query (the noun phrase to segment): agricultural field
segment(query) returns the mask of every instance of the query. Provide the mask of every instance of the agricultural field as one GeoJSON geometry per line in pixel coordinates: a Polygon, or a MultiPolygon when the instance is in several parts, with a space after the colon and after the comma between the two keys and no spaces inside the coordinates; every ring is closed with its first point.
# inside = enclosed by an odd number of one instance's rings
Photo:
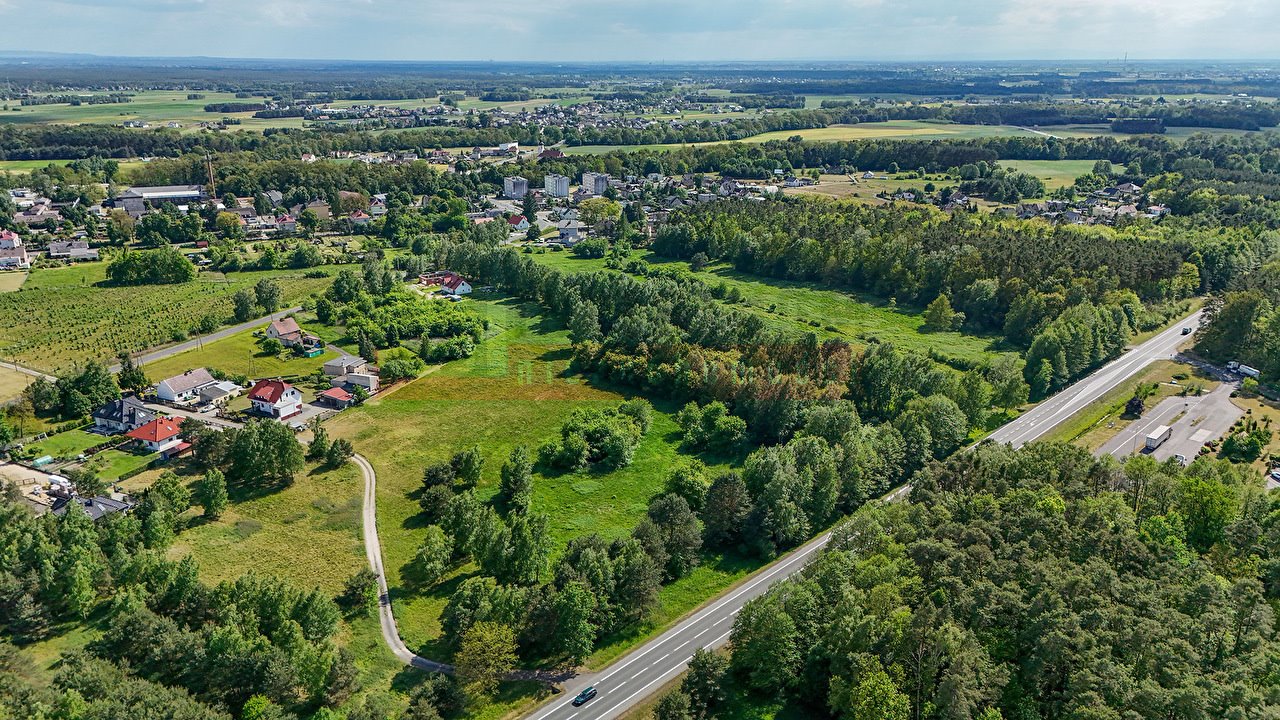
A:
{"type": "MultiPolygon", "coordinates": [[[[452,591],[477,569],[466,565],[427,592],[407,591],[399,573],[415,552],[422,524],[416,493],[424,466],[472,445],[479,445],[486,461],[477,494],[484,500],[496,493],[500,467],[515,445],[537,446],[557,436],[562,423],[574,409],[610,407],[625,398],[568,373],[570,354],[567,333],[558,322],[537,314],[536,308],[511,300],[487,299],[472,302],[491,320],[491,334],[469,359],[447,364],[411,383],[336,416],[327,425],[331,436],[348,438],[378,471],[379,528],[400,630],[409,646],[430,657],[441,657],[439,615],[452,591]]],[[[629,533],[672,468],[690,459],[678,450],[674,407],[658,404],[652,428],[639,447],[632,465],[620,471],[535,474],[534,510],[548,514],[557,554],[570,538],[594,532],[611,539],[629,533]]],[[[709,557],[698,571],[661,591],[661,606],[651,625],[637,629],[628,637],[610,638],[589,665],[617,654],[657,628],[657,624],[679,616],[745,574],[754,564],[709,557]]],[[[712,474],[725,469],[725,465],[712,465],[712,474]]]]}
{"type": "MultiPolygon", "coordinates": [[[[838,141],[868,139],[966,139],[997,136],[1031,136],[1031,131],[1011,126],[981,126],[922,121],[893,121],[880,123],[865,123],[799,130],[778,131],[759,134],[739,141],[747,143],[762,143],[774,140],[784,140],[797,135],[808,141],[838,141]]],[[[659,144],[646,146],[630,145],[607,146],[603,145],[570,146],[562,149],[568,154],[602,154],[614,151],[633,151],[640,148],[661,149],[676,149],[686,146],[682,144],[659,144]]],[[[730,141],[716,141],[707,143],[692,143],[699,145],[723,144],[730,141]]]]}
{"type": "MultiPolygon", "coordinates": [[[[35,170],[44,168],[51,164],[62,166],[69,164],[72,160],[64,159],[58,160],[0,160],[0,174],[12,174],[25,173],[35,170]]],[[[142,166],[144,162],[140,160],[118,160],[119,166],[119,173],[117,177],[117,182],[127,182],[133,170],[142,166]]]]}
{"type": "Polygon", "coordinates": [[[56,104],[25,107],[11,107],[8,111],[0,113],[0,124],[46,124],[50,123],[119,125],[127,120],[139,120],[149,123],[154,127],[164,127],[167,122],[181,122],[183,132],[197,132],[195,125],[201,122],[215,122],[224,117],[239,118],[243,123],[234,128],[256,130],[277,127],[302,127],[302,118],[254,119],[251,112],[239,113],[217,113],[204,111],[205,104],[235,102],[260,102],[262,98],[236,98],[234,93],[202,92],[205,98],[197,100],[187,100],[187,91],[144,91],[136,94],[130,103],[71,106],[67,104],[56,104]]]}
{"type": "MultiPolygon", "coordinates": [[[[200,348],[190,350],[148,363],[142,367],[152,381],[174,376],[191,369],[202,367],[217,369],[231,375],[244,375],[251,378],[300,376],[312,373],[321,367],[323,363],[338,356],[336,352],[327,349],[323,355],[312,358],[302,357],[288,351],[275,355],[268,355],[260,349],[253,331],[249,330],[205,344],[200,348]]],[[[312,331],[316,324],[306,322],[306,318],[298,317],[305,330],[312,331]]]]}
{"type": "MultiPolygon", "coordinates": [[[[1105,124],[1084,124],[1080,125],[1052,126],[1041,126],[1036,129],[1044,133],[1059,137],[1088,137],[1111,136],[1119,139],[1134,136],[1129,134],[1112,132],[1110,126],[1105,124]]],[[[1194,134],[1201,133],[1217,136],[1240,137],[1256,133],[1260,131],[1251,131],[1221,128],[1169,127],[1163,136],[1175,140],[1184,140],[1194,134]]]]}
{"type": "MultiPolygon", "coordinates": [[[[196,281],[179,285],[112,287],[104,285],[106,262],[100,262],[33,271],[20,291],[0,294],[0,356],[51,372],[91,359],[107,360],[121,350],[137,351],[185,339],[195,324],[210,313],[227,323],[232,317],[231,297],[238,289],[251,288],[262,278],[275,278],[282,287],[286,307],[327,288],[330,278],[305,278],[303,271],[270,271],[224,274],[213,272],[201,273],[196,281]]],[[[337,266],[324,266],[326,273],[337,273],[337,266]]]]}

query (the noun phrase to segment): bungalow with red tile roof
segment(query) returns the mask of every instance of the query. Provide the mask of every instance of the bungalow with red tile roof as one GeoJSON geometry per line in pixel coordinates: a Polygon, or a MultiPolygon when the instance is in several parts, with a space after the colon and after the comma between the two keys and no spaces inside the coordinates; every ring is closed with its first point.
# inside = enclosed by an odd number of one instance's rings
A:
{"type": "Polygon", "coordinates": [[[278,379],[268,379],[258,381],[249,392],[249,397],[253,411],[257,414],[282,420],[295,416],[302,412],[302,397],[300,392],[290,384],[278,379]]]}
{"type": "Polygon", "coordinates": [[[518,214],[510,217],[508,220],[512,230],[519,231],[527,231],[530,226],[528,219],[523,214],[518,214]]]}
{"type": "Polygon", "coordinates": [[[180,437],[180,423],[176,418],[162,417],[153,420],[141,426],[126,433],[126,436],[138,442],[139,446],[150,452],[165,453],[174,449],[183,442],[180,437]]]}

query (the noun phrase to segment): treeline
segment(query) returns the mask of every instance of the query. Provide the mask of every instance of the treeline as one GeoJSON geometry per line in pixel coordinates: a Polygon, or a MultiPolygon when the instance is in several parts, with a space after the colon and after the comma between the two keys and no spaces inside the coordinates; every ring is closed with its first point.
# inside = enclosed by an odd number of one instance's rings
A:
{"type": "Polygon", "coordinates": [[[1196,351],[1223,364],[1230,361],[1242,362],[1261,371],[1263,382],[1280,383],[1280,278],[1280,260],[1273,259],[1265,265],[1241,278],[1232,291],[1213,298],[1206,304],[1202,327],[1197,336],[1196,351]]]}
{"type": "Polygon", "coordinates": [[[806,717],[829,718],[1135,718],[1266,716],[1276,711],[1270,659],[1277,649],[1274,631],[1276,500],[1267,498],[1257,477],[1226,462],[1199,459],[1186,468],[1140,456],[1119,467],[1112,458],[1096,459],[1079,447],[1041,444],[1018,450],[992,444],[917,474],[909,503],[867,507],[837,527],[827,548],[799,577],[748,603],[734,621],[730,667],[714,674],[700,666],[675,699],[661,702],[658,717],[663,706],[704,708],[700,717],[716,716],[730,699],[747,704],[786,702],[806,717]]]}
{"type": "Polygon", "coordinates": [[[264,103],[228,102],[206,104],[203,108],[204,112],[221,114],[262,111],[266,107],[264,103]]]}
{"type": "Polygon", "coordinates": [[[25,106],[39,106],[53,104],[68,104],[74,106],[84,105],[115,104],[132,102],[132,95],[123,93],[109,93],[111,94],[79,95],[51,95],[22,98],[20,105],[25,106]]]}

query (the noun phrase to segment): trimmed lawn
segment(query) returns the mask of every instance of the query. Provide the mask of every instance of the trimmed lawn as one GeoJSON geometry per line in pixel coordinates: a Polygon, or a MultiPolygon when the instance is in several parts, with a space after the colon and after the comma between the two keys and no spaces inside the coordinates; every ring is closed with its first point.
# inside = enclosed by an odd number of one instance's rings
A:
{"type": "MultiPolygon", "coordinates": [[[[1092,172],[1095,160],[1002,160],[998,163],[1004,168],[1016,170],[1030,174],[1040,179],[1044,182],[1047,191],[1051,191],[1074,184],[1075,178],[1092,172]]],[[[1124,172],[1124,165],[1114,164],[1115,171],[1119,173],[1124,172]]]]}
{"type": "MultiPolygon", "coordinates": [[[[278,355],[268,355],[262,352],[251,329],[228,337],[205,344],[202,348],[190,350],[146,364],[144,370],[153,382],[177,375],[191,369],[202,367],[215,368],[229,374],[242,374],[252,378],[300,376],[312,373],[321,367],[324,362],[337,357],[337,353],[327,350],[322,355],[312,358],[299,356],[287,350],[278,355]]],[[[311,330],[312,326],[303,324],[304,329],[311,330]]]]}
{"type": "Polygon", "coordinates": [[[87,449],[105,442],[109,439],[105,436],[76,429],[56,434],[38,442],[26,446],[24,451],[31,457],[37,458],[45,455],[49,455],[55,458],[74,458],[87,449]]]}
{"type": "Polygon", "coordinates": [[[96,469],[99,475],[103,480],[112,481],[119,479],[124,474],[145,466],[159,457],[159,453],[153,453],[141,455],[118,449],[109,449],[96,454],[87,464],[96,469]]]}
{"type": "MultiPolygon", "coordinates": [[[[561,424],[574,409],[611,407],[625,398],[619,392],[593,385],[568,373],[570,354],[566,331],[554,320],[538,315],[534,307],[511,300],[469,300],[491,320],[491,334],[471,358],[445,365],[415,381],[338,415],[327,424],[331,436],[348,438],[378,471],[379,530],[400,629],[408,645],[428,657],[445,658],[448,650],[440,644],[439,615],[458,584],[478,571],[473,565],[461,567],[435,587],[419,593],[407,590],[399,574],[421,541],[422,520],[416,498],[424,466],[472,445],[479,445],[486,461],[476,495],[489,500],[497,490],[500,469],[513,447],[523,444],[532,450],[558,435],[561,424]]],[[[637,450],[633,464],[617,472],[535,473],[534,510],[548,514],[557,556],[569,539],[594,532],[611,539],[629,534],[672,468],[691,459],[677,450],[678,436],[671,405],[657,404],[652,427],[637,450]]],[[[654,618],[653,627],[683,613],[738,576],[738,566],[720,568],[714,558],[694,576],[663,590],[663,607],[654,618]]],[[[606,654],[616,655],[652,629],[648,625],[606,647],[606,654]]],[[[728,466],[712,465],[709,472],[716,475],[728,466]]]]}
{"type": "MultiPolygon", "coordinates": [[[[297,304],[309,295],[326,290],[331,278],[308,278],[296,270],[235,273],[201,273],[195,281],[178,285],[112,287],[100,284],[105,276],[105,262],[34,271],[20,291],[0,294],[0,355],[53,373],[91,359],[110,360],[121,350],[136,352],[186,338],[201,319],[210,314],[225,325],[232,320],[232,297],[238,289],[250,288],[263,278],[275,278],[283,289],[285,307],[297,304]]],[[[335,275],[340,266],[323,266],[324,272],[335,275]]]]}

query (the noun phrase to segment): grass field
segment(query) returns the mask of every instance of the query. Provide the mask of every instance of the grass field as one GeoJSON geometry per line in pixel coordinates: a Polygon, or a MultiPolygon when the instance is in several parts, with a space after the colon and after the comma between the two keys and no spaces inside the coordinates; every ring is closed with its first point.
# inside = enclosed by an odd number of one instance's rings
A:
{"type": "Polygon", "coordinates": [[[0,273],[0,293],[6,293],[16,291],[22,287],[28,275],[28,271],[6,271],[0,273]]]}
{"type": "Polygon", "coordinates": [[[103,480],[110,481],[118,480],[123,474],[134,471],[147,465],[159,457],[157,453],[140,455],[117,449],[109,449],[96,454],[85,464],[94,469],[103,480]]]}
{"type": "MultiPolygon", "coordinates": [[[[1129,134],[1112,132],[1110,126],[1105,124],[1083,124],[1085,125],[1041,126],[1036,129],[1046,133],[1060,137],[1087,137],[1110,136],[1118,138],[1133,137],[1129,134]]],[[[1162,136],[1177,140],[1184,140],[1194,134],[1202,133],[1218,136],[1244,136],[1258,133],[1260,131],[1252,131],[1217,128],[1169,127],[1162,136]]]]}
{"type": "Polygon", "coordinates": [[[29,384],[35,380],[34,376],[5,367],[0,367],[0,403],[4,402],[18,396],[29,384]]]}
{"type": "MultiPolygon", "coordinates": [[[[994,346],[996,339],[955,332],[924,332],[920,309],[903,306],[890,307],[883,301],[840,291],[820,288],[812,284],[769,279],[737,272],[725,264],[716,264],[694,274],[712,286],[723,283],[740,291],[745,301],[738,306],[760,316],[770,328],[816,333],[822,338],[839,337],[858,345],[877,339],[924,352],[932,349],[944,355],[968,362],[993,357],[998,351],[994,346]]],[[[566,252],[551,252],[532,255],[537,261],[568,272],[599,270],[605,260],[581,260],[566,252]]],[[[644,258],[653,263],[674,264],[688,270],[688,263],[666,260],[649,253],[644,258]]]]}
{"type": "Polygon", "coordinates": [[[37,458],[46,455],[56,458],[74,458],[86,449],[99,445],[108,440],[105,436],[87,432],[83,430],[71,430],[56,434],[38,442],[27,445],[25,451],[29,456],[37,458]]]}
{"type": "MultiPolygon", "coordinates": [[[[412,383],[337,416],[328,425],[331,436],[348,438],[373,464],[379,475],[379,530],[401,632],[409,646],[431,657],[441,657],[439,615],[452,591],[476,570],[473,566],[462,567],[436,587],[421,593],[407,591],[399,574],[421,540],[421,523],[416,497],[422,470],[429,462],[445,459],[458,450],[478,443],[486,461],[477,493],[483,500],[495,493],[500,467],[513,447],[522,443],[532,449],[557,435],[562,421],[576,408],[608,407],[619,402],[624,396],[567,374],[570,347],[563,327],[513,300],[481,300],[473,304],[488,316],[495,333],[467,360],[450,363],[412,383]]],[[[669,406],[658,406],[652,429],[639,446],[632,466],[610,473],[583,472],[554,475],[535,474],[534,509],[549,514],[557,554],[568,539],[595,531],[608,539],[628,534],[671,469],[687,459],[677,449],[676,427],[669,406]]],[[[712,558],[696,574],[664,589],[656,622],[680,615],[742,575],[749,566],[712,558]]],[[[601,649],[601,658],[615,654],[654,628],[645,626],[601,649]]]]}
{"type": "MultiPolygon", "coordinates": [[[[1077,177],[1091,173],[1095,160],[1001,160],[1000,165],[1007,169],[1015,170],[1030,174],[1040,179],[1044,182],[1047,191],[1052,191],[1062,187],[1072,185],[1077,177]]],[[[1123,166],[1114,166],[1117,173],[1123,172],[1123,166]]]]}
{"type": "MultiPolygon", "coordinates": [[[[237,273],[227,276],[217,273],[201,273],[196,281],[178,285],[115,287],[100,285],[105,276],[105,262],[34,271],[20,291],[0,294],[0,355],[51,372],[91,359],[109,359],[121,350],[138,351],[184,338],[202,317],[211,314],[226,322],[232,318],[231,296],[240,288],[250,288],[262,278],[275,278],[282,287],[286,307],[328,287],[329,278],[305,278],[302,271],[272,271],[237,273]]],[[[337,273],[337,266],[324,266],[327,272],[337,273]]]]}
{"type": "MultiPolygon", "coordinates": [[[[146,364],[143,368],[151,380],[155,381],[183,373],[187,370],[201,367],[215,368],[229,374],[242,374],[252,378],[275,377],[285,377],[309,374],[320,368],[323,363],[338,356],[333,351],[326,351],[323,355],[312,358],[301,357],[287,351],[277,355],[267,355],[260,350],[251,329],[207,344],[200,348],[191,350],[146,364]]],[[[311,332],[312,326],[304,323],[303,328],[311,332]]]]}

